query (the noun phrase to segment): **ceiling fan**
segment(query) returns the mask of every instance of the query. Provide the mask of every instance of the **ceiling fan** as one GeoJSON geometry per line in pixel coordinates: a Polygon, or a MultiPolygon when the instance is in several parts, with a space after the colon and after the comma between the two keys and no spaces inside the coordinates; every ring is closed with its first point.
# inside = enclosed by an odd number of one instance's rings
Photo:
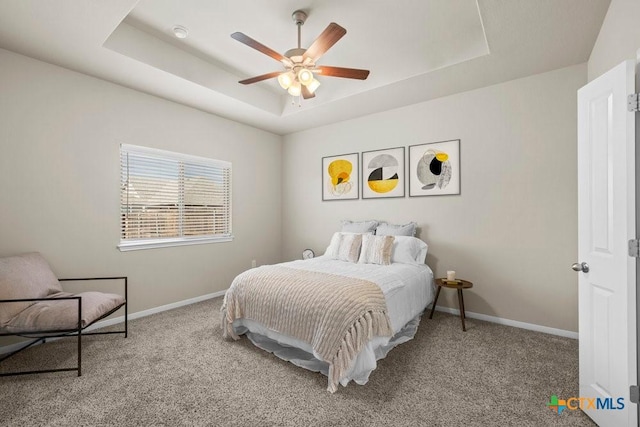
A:
{"type": "Polygon", "coordinates": [[[301,27],[307,19],[307,14],[300,9],[292,13],[292,18],[297,26],[298,32],[298,47],[289,50],[283,55],[240,32],[231,33],[232,38],[273,58],[281,62],[285,66],[285,71],[277,71],[238,81],[242,84],[250,84],[277,77],[280,86],[293,96],[301,96],[305,99],[313,98],[320,83],[315,77],[314,73],[326,76],[365,80],[369,74],[369,70],[317,65],[316,62],[339,40],[346,34],[346,29],[335,23],[330,23],[326,29],[318,36],[308,49],[301,48],[301,27]]]}

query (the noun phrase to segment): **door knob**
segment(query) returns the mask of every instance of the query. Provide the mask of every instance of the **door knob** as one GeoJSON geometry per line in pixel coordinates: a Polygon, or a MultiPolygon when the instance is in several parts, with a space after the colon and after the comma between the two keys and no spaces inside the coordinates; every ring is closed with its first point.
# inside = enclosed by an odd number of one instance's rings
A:
{"type": "Polygon", "coordinates": [[[587,263],[585,262],[581,262],[583,263],[576,263],[572,264],[571,268],[575,271],[581,271],[585,273],[589,272],[589,267],[587,263]]]}

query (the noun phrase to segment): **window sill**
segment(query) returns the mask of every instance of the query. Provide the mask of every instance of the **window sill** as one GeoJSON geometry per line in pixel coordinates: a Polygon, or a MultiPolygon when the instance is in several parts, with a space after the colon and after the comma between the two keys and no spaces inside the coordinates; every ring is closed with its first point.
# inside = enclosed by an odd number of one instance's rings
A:
{"type": "Polygon", "coordinates": [[[213,237],[183,238],[136,240],[121,242],[117,247],[121,252],[139,250],[161,248],[166,247],[183,246],[216,243],[229,242],[233,240],[233,236],[213,237]]]}

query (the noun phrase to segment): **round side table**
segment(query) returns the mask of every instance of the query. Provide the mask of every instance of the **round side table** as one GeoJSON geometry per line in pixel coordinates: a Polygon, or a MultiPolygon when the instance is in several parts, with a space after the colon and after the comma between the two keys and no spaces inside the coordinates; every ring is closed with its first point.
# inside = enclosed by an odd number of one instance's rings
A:
{"type": "Polygon", "coordinates": [[[443,287],[449,288],[457,290],[459,306],[460,315],[462,326],[463,331],[466,331],[465,322],[465,312],[463,294],[463,289],[468,289],[473,287],[473,283],[469,281],[460,279],[453,281],[449,281],[445,278],[437,278],[433,281],[437,287],[436,295],[433,304],[429,319],[432,319],[435,309],[440,292],[443,287]]]}

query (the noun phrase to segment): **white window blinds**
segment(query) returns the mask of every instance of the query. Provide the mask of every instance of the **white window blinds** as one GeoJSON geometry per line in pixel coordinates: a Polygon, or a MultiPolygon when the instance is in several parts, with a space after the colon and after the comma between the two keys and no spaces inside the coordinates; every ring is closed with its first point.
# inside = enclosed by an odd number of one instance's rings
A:
{"type": "Polygon", "coordinates": [[[122,144],[120,149],[121,169],[121,242],[118,248],[125,250],[184,244],[192,244],[231,240],[231,163],[227,162],[142,147],[122,144]]]}

